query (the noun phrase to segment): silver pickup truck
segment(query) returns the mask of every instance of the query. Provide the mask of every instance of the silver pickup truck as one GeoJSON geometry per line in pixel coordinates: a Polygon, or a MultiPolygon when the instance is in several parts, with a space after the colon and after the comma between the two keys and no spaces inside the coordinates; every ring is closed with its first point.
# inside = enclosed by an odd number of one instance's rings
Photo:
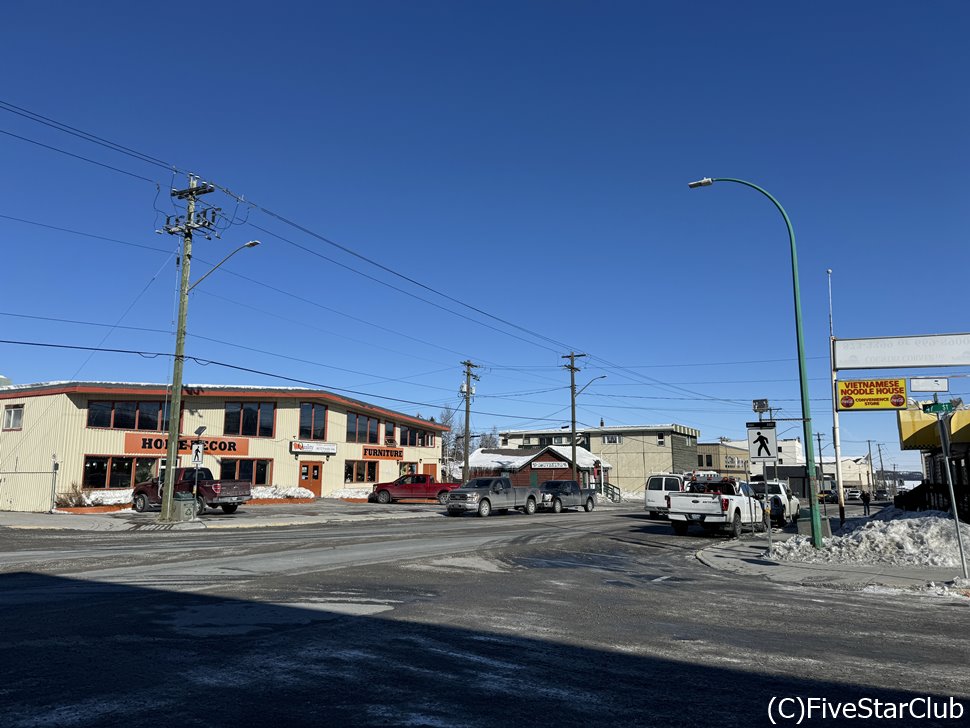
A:
{"type": "Polygon", "coordinates": [[[475,512],[482,517],[490,515],[493,511],[506,512],[510,509],[520,510],[524,513],[530,515],[536,512],[539,495],[535,488],[513,486],[510,479],[506,477],[482,477],[471,479],[460,487],[450,492],[446,504],[448,516],[459,516],[470,511],[475,512]]]}
{"type": "Polygon", "coordinates": [[[693,485],[690,491],[669,493],[667,497],[669,505],[668,517],[676,535],[685,535],[690,524],[698,524],[711,531],[726,530],[736,538],[740,537],[743,526],[749,526],[753,531],[767,524],[766,515],[763,504],[747,483],[738,483],[730,478],[719,481],[693,485]]]}

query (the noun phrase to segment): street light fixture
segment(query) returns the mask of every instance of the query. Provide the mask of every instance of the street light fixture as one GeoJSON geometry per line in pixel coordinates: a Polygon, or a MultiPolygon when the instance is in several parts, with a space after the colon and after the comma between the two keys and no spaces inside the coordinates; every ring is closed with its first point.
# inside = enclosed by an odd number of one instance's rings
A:
{"type": "Polygon", "coordinates": [[[789,233],[794,302],[795,319],[804,440],[806,456],[806,475],[809,486],[809,502],[811,517],[812,539],[813,546],[817,549],[822,547],[821,523],[817,499],[816,477],[808,384],[805,360],[798,272],[797,256],[794,231],[788,215],[780,203],[769,193],[758,185],[736,178],[706,178],[687,184],[692,189],[711,185],[715,182],[731,182],[747,186],[766,196],[778,209],[784,220],[789,233]]]}
{"type": "Polygon", "coordinates": [[[191,234],[186,234],[185,249],[182,256],[179,296],[179,309],[173,370],[171,406],[169,412],[169,422],[165,477],[159,521],[165,523],[173,523],[182,520],[182,514],[174,510],[175,471],[178,454],[184,356],[184,346],[189,292],[236,253],[243,249],[258,246],[260,241],[250,241],[234,250],[199,279],[195,284],[189,285],[191,254],[191,234]]]}
{"type": "Polygon", "coordinates": [[[601,375],[592,379],[585,385],[577,391],[574,390],[571,400],[572,406],[571,435],[572,474],[572,480],[577,481],[576,446],[576,405],[575,407],[576,398],[591,384],[596,380],[606,378],[608,375],[601,375]]]}

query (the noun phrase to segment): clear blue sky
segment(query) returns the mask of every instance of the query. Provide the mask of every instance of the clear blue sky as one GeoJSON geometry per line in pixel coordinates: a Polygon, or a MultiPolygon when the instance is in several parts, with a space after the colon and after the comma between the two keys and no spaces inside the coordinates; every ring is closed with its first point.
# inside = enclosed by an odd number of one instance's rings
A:
{"type": "MultiPolygon", "coordinates": [[[[186,354],[361,393],[363,399],[427,417],[458,404],[462,359],[480,362],[473,430],[568,423],[568,379],[560,357],[571,349],[588,354],[578,384],[607,373],[581,394],[578,418],[584,424],[681,423],[701,429],[703,439],[743,436],[752,398],[769,398],[788,417],[799,416],[789,255],[784,223],[766,198],[736,184],[689,191],[686,182],[705,176],[739,177],[763,185],[787,207],[797,235],[814,420],[831,455],[826,267],[833,272],[836,335],[862,337],[969,331],[964,287],[967,227],[969,5],[964,2],[691,2],[358,2],[213,2],[177,8],[126,2],[13,4],[6,8],[0,58],[5,74],[3,100],[189,170],[452,299],[421,288],[219,193],[206,199],[235,217],[220,240],[196,239],[193,280],[247,239],[263,243],[238,255],[191,294],[186,354]]],[[[174,345],[177,238],[153,233],[173,206],[166,191],[186,178],[0,110],[0,226],[4,259],[0,324],[5,339],[169,353],[174,345]],[[132,177],[8,136],[19,135],[137,175],[132,177]],[[18,222],[11,217],[125,241],[127,245],[18,222]]],[[[0,372],[18,383],[71,379],[165,382],[171,375],[171,359],[0,344],[0,372]]],[[[866,438],[884,443],[887,466],[918,467],[916,455],[899,452],[894,414],[849,414],[842,418],[845,454],[864,454],[866,438]]],[[[190,383],[288,384],[284,379],[188,362],[185,378],[190,383]]],[[[970,393],[962,377],[950,389],[970,393]]]]}

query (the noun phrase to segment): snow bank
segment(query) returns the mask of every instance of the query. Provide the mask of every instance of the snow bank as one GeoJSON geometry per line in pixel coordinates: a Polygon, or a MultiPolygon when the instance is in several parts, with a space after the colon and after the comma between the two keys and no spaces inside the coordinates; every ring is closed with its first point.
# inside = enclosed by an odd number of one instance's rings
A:
{"type": "Polygon", "coordinates": [[[85,506],[98,506],[107,505],[130,504],[132,501],[132,488],[127,489],[93,490],[83,492],[83,500],[85,506]]]}
{"type": "MultiPolygon", "coordinates": [[[[888,507],[871,519],[849,523],[837,535],[824,539],[822,549],[813,549],[809,536],[797,536],[774,547],[773,557],[779,560],[815,563],[857,563],[902,566],[951,567],[959,566],[959,552],[953,520],[950,514],[936,511],[908,512],[888,507]]],[[[970,548],[970,526],[961,523],[964,546],[970,548]]]]}
{"type": "Polygon", "coordinates": [[[326,498],[362,498],[366,499],[373,489],[372,486],[359,486],[357,487],[347,487],[336,490],[324,496],[326,498]]]}
{"type": "Polygon", "coordinates": [[[314,498],[315,496],[312,491],[299,487],[263,486],[254,486],[252,489],[252,499],[276,499],[299,498],[314,498]]]}

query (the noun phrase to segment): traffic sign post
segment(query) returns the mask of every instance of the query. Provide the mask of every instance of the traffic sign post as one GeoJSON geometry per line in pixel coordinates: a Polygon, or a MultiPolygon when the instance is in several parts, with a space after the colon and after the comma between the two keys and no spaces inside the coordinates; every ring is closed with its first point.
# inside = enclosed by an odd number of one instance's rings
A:
{"type": "Polygon", "coordinates": [[[922,404],[922,409],[924,413],[939,414],[946,414],[954,411],[954,406],[952,402],[935,402],[931,403],[922,404]]]}
{"type": "Polygon", "coordinates": [[[195,441],[192,445],[192,464],[194,467],[193,500],[197,502],[197,492],[199,472],[199,468],[203,461],[204,446],[202,441],[195,441]]]}
{"type": "Polygon", "coordinates": [[[764,498],[763,503],[765,524],[768,546],[768,556],[771,557],[773,549],[771,532],[772,526],[770,501],[767,483],[767,462],[774,461],[775,465],[775,479],[778,480],[776,423],[773,421],[746,422],[749,453],[749,461],[757,461],[765,463],[763,471],[764,483],[764,498]]]}

